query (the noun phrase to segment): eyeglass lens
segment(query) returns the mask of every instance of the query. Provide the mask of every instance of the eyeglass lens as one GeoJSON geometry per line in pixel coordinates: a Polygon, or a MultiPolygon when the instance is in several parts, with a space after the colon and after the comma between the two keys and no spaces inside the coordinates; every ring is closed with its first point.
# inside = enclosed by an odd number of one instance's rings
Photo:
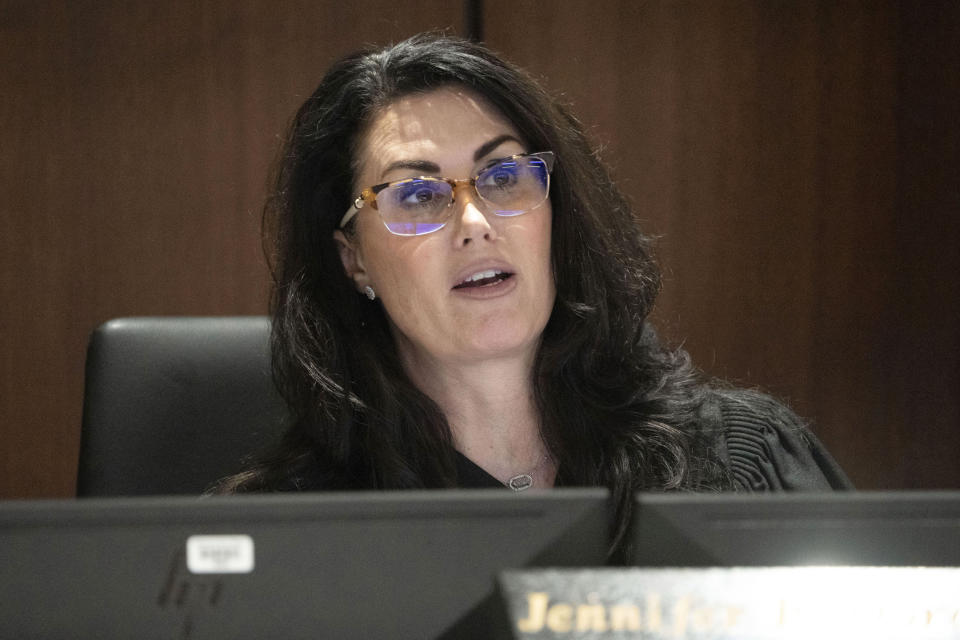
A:
{"type": "MultiPolygon", "coordinates": [[[[422,235],[439,229],[444,225],[449,214],[448,208],[453,198],[453,188],[447,181],[437,178],[415,178],[392,183],[377,194],[377,207],[387,227],[392,233],[400,235],[422,235]]],[[[549,186],[549,167],[544,159],[535,155],[515,157],[501,161],[483,170],[476,178],[476,191],[492,212],[499,216],[515,216],[535,208],[546,199],[549,186]]]]}

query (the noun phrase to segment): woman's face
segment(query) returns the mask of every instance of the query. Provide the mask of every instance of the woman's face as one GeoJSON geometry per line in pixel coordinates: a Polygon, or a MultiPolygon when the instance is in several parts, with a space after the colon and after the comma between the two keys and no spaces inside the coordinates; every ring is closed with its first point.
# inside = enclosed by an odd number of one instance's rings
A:
{"type": "MultiPolygon", "coordinates": [[[[501,218],[488,211],[471,186],[457,186],[450,218],[442,229],[423,236],[397,236],[389,232],[375,209],[365,205],[355,217],[356,233],[347,238],[340,231],[334,232],[345,268],[359,290],[371,286],[387,311],[398,347],[408,365],[428,365],[433,361],[470,363],[493,358],[532,357],[554,305],[555,289],[551,265],[551,208],[549,199],[523,215],[501,218]],[[485,272],[497,273],[482,286],[467,281],[485,272]]],[[[444,88],[399,99],[379,113],[361,139],[354,194],[372,185],[425,175],[458,179],[471,178],[492,159],[541,150],[525,148],[521,134],[494,108],[468,89],[444,88]]]]}

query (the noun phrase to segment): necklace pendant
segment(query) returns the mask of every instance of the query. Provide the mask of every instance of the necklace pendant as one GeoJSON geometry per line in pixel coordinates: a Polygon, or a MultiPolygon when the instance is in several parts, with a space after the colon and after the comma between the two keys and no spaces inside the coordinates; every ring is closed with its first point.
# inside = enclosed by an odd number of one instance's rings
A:
{"type": "Polygon", "coordinates": [[[507,483],[507,486],[515,492],[520,492],[529,489],[534,483],[533,477],[529,474],[519,474],[510,478],[507,483]]]}

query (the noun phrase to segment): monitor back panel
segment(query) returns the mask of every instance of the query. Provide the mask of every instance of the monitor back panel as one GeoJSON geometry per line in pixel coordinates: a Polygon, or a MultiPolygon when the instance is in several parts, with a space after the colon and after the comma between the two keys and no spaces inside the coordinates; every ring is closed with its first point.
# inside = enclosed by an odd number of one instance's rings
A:
{"type": "Polygon", "coordinates": [[[491,595],[497,573],[504,568],[531,566],[578,566],[603,563],[606,541],[605,490],[571,490],[517,494],[498,490],[242,496],[198,500],[194,498],[144,498],[0,503],[0,637],[35,638],[198,638],[437,637],[491,595]],[[194,573],[186,560],[186,539],[200,535],[245,535],[253,542],[253,569],[244,573],[194,573]]]}
{"type": "Polygon", "coordinates": [[[671,567],[836,565],[909,566],[960,566],[960,492],[845,492],[770,494],[637,494],[631,563],[638,566],[671,567]]]}

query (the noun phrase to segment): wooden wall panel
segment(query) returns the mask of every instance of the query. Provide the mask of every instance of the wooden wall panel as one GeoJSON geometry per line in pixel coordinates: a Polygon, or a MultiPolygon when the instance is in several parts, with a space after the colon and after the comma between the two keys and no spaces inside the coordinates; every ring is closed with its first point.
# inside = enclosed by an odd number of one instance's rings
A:
{"type": "MultiPolygon", "coordinates": [[[[579,113],[658,243],[667,281],[655,317],[667,337],[684,342],[707,372],[778,393],[808,417],[860,487],[959,487],[960,473],[960,293],[957,289],[960,152],[957,127],[960,4],[948,2],[714,2],[605,0],[546,4],[529,0],[485,0],[482,26],[488,43],[545,78],[579,113]]],[[[461,27],[463,4],[435,0],[397,8],[382,0],[342,3],[252,1],[233,3],[0,1],[0,231],[0,497],[61,496],[73,493],[86,337],[98,323],[120,315],[263,313],[268,283],[257,236],[267,168],[285,124],[332,59],[369,41],[395,40],[425,28],[461,27]]]]}
{"type": "Polygon", "coordinates": [[[492,47],[541,76],[572,104],[599,145],[650,233],[657,235],[666,285],[654,316],[666,336],[685,345],[707,373],[776,393],[814,421],[814,428],[860,487],[960,487],[960,380],[957,246],[957,47],[959,22],[955,3],[722,1],[716,2],[612,0],[545,4],[532,1],[487,0],[484,36],[492,47]]]}
{"type": "Polygon", "coordinates": [[[258,314],[266,312],[268,275],[260,252],[259,219],[269,165],[287,122],[332,60],[367,43],[395,41],[427,28],[461,28],[462,4],[438,0],[421,1],[397,12],[395,3],[377,0],[346,3],[245,1],[241,2],[32,2],[3,0],[0,9],[0,187],[0,401],[0,497],[64,496],[73,494],[82,400],[83,368],[87,336],[96,325],[116,316],[258,314]]]}
{"type": "Polygon", "coordinates": [[[899,417],[909,428],[902,439],[905,455],[912,463],[908,486],[944,486],[945,469],[960,476],[960,275],[960,114],[960,3],[943,1],[927,3],[900,3],[898,143],[898,208],[896,226],[898,261],[894,286],[899,305],[884,319],[894,327],[895,337],[885,358],[891,388],[899,389],[899,417]]]}

